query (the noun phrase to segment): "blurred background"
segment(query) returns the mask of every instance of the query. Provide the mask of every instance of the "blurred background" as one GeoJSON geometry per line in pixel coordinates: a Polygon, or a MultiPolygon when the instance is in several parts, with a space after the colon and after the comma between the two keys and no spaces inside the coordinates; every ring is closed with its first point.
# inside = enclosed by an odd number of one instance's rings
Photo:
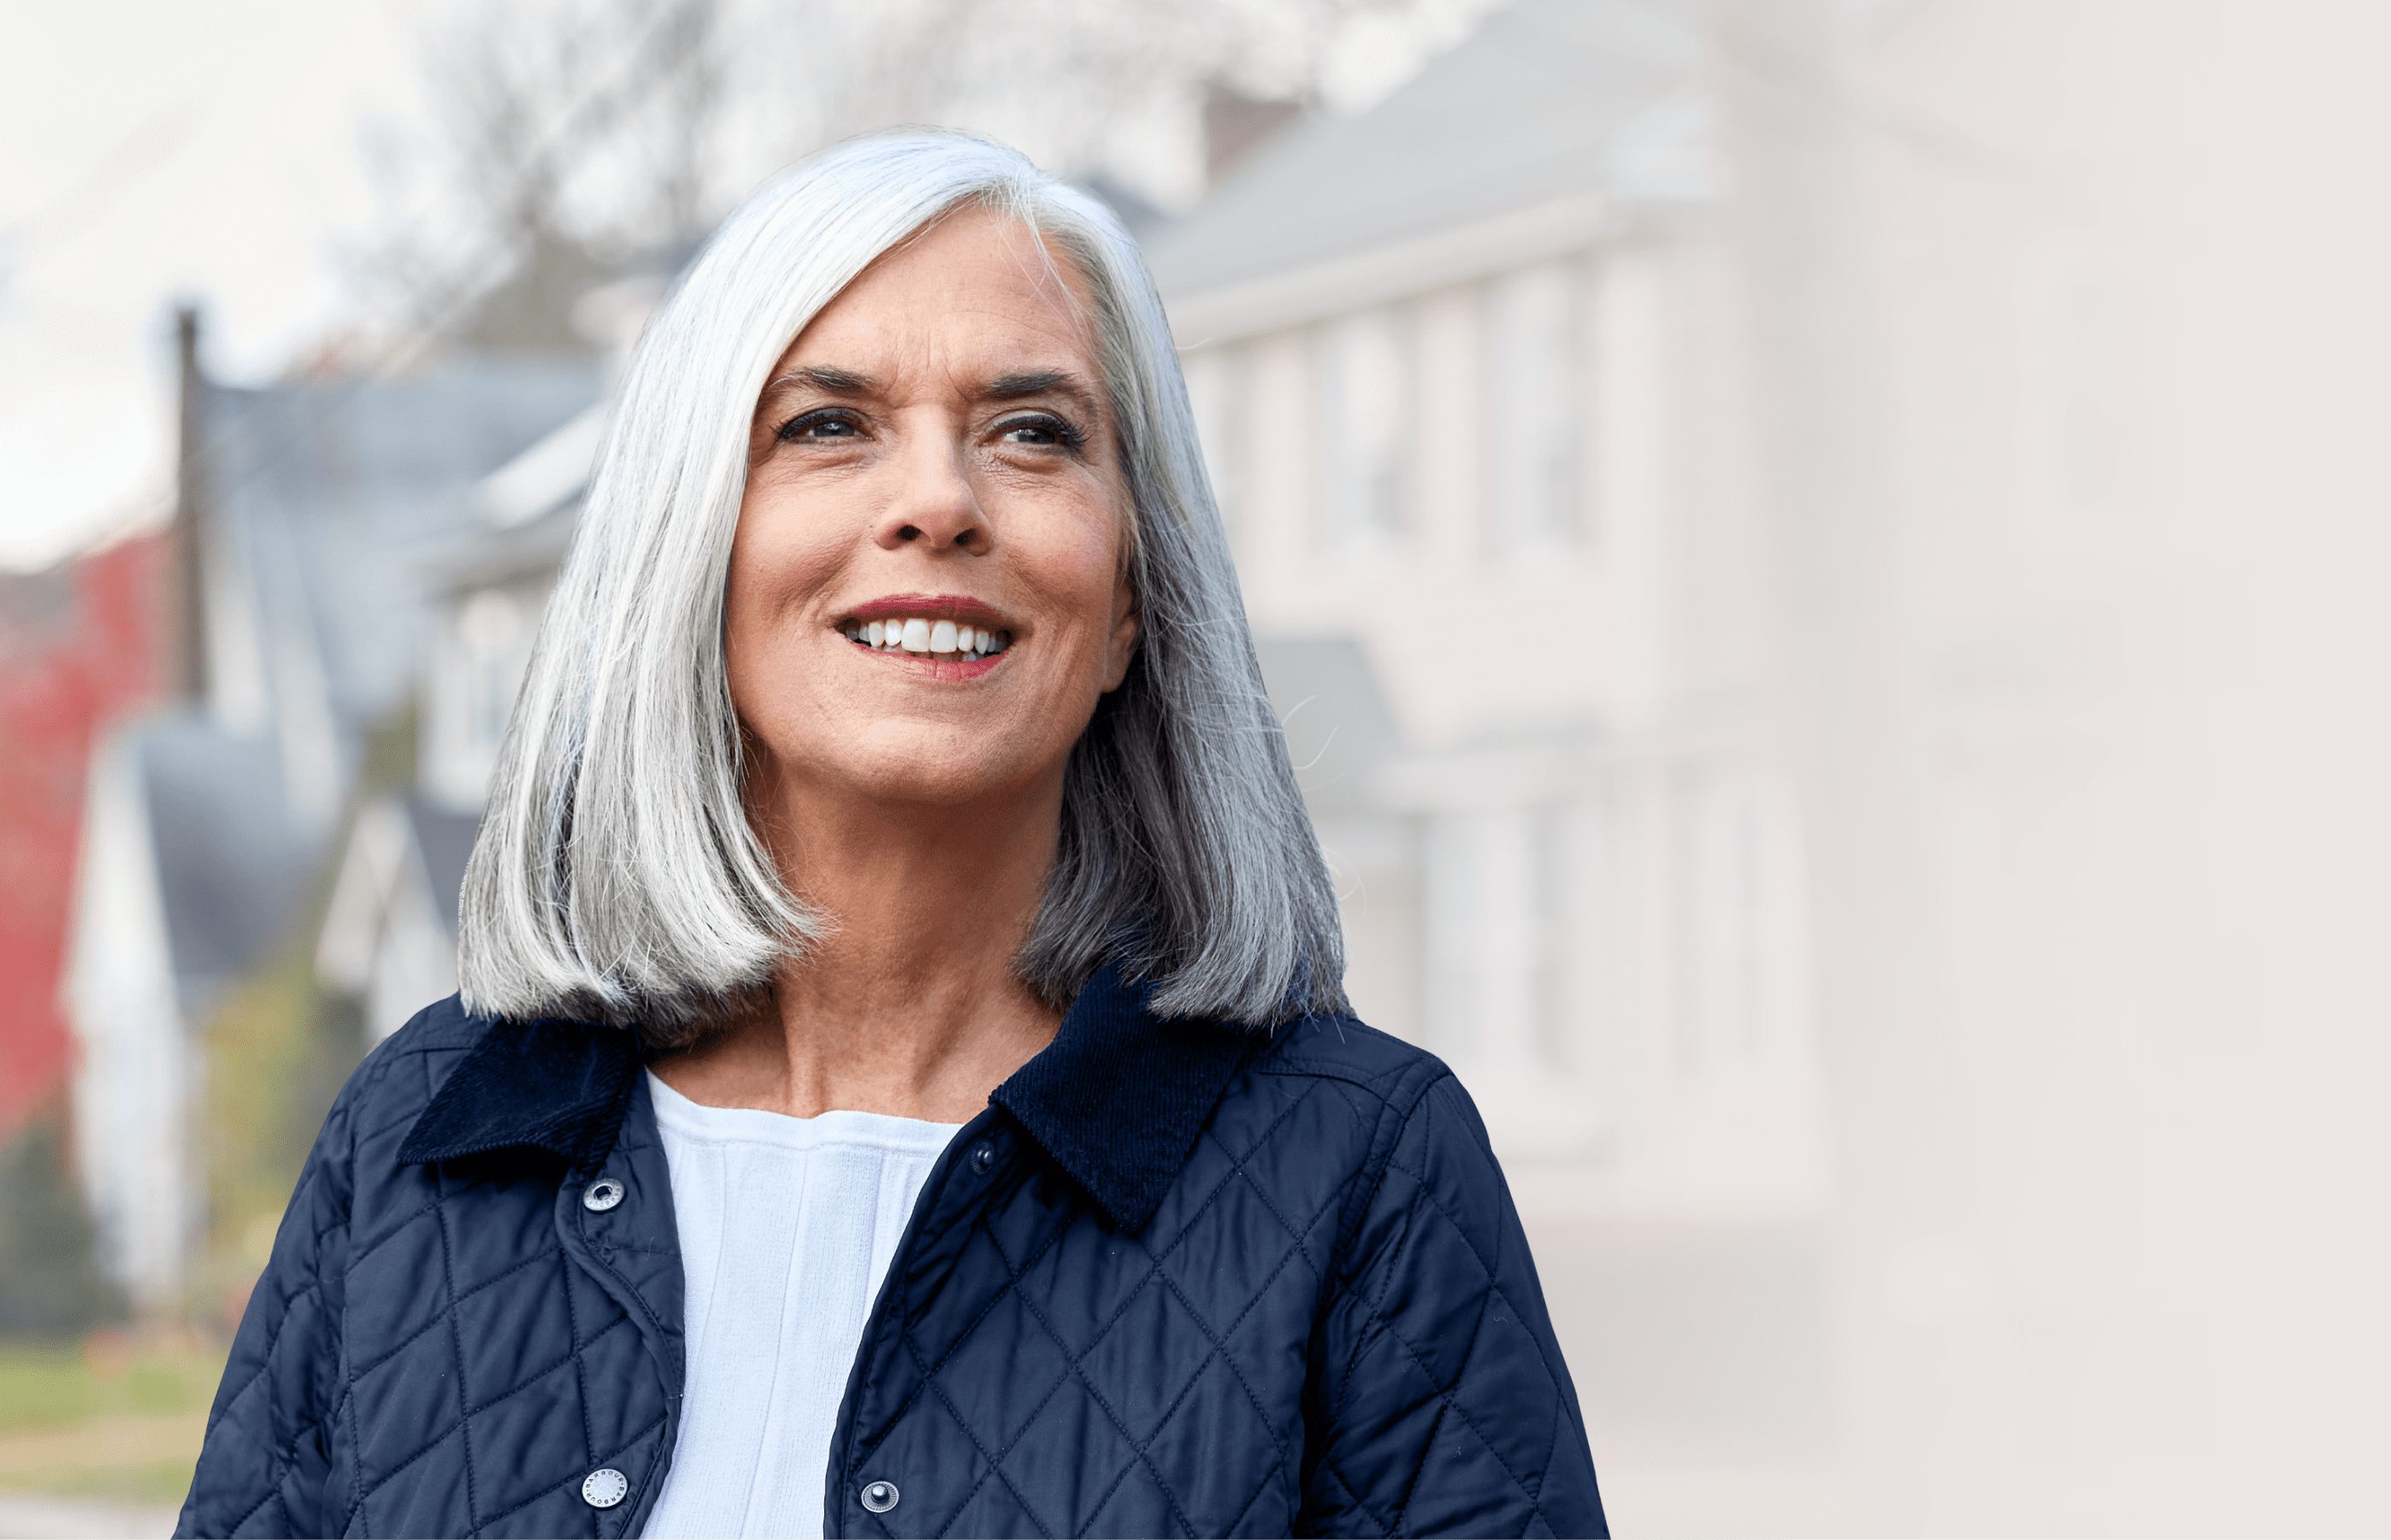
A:
{"type": "Polygon", "coordinates": [[[1112,203],[1144,244],[1172,316],[1271,685],[1345,899],[1361,1013],[1452,1061],[1482,1105],[1533,1241],[1619,1530],[1643,1534],[2383,1534],[2391,1520],[2391,6],[2356,0],[220,0],[0,5],[0,1534],[163,1530],[188,1478],[216,1368],[323,1108],[369,1046],[454,985],[456,890],[495,751],[627,348],[710,223],[795,156],[876,124],[934,121],[993,133],[1112,203]]]}

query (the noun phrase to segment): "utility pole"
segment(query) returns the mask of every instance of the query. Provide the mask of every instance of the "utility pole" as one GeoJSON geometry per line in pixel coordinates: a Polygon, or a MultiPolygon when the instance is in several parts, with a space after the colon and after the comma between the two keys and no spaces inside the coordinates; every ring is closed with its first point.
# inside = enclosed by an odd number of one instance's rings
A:
{"type": "Polygon", "coordinates": [[[207,485],[205,397],[208,388],[199,359],[200,319],[195,305],[179,306],[175,318],[178,369],[178,452],[175,505],[170,540],[166,628],[168,678],[177,698],[194,704],[203,702],[208,692],[204,564],[207,485]]]}

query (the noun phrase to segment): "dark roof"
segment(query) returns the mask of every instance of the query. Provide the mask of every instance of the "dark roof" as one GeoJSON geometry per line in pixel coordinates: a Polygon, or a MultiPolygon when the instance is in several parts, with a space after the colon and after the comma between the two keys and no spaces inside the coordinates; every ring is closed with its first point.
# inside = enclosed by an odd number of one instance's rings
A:
{"type": "Polygon", "coordinates": [[[478,829],[480,815],[440,807],[419,795],[409,795],[406,806],[408,821],[443,925],[450,938],[457,936],[462,877],[478,829]]]}
{"type": "Polygon", "coordinates": [[[179,1003],[187,1021],[200,1017],[225,988],[264,959],[297,918],[316,867],[317,846],[287,812],[278,747],[272,738],[235,738],[198,713],[180,710],[152,718],[130,730],[149,824],[179,1003]]]}
{"type": "Polygon", "coordinates": [[[222,533],[237,551],[256,602],[265,644],[282,647],[313,634],[330,704],[342,729],[358,732],[393,710],[411,683],[435,585],[420,570],[426,558],[480,523],[467,492],[473,484],[591,404],[601,387],[597,366],[587,359],[501,355],[459,356],[412,377],[384,381],[298,382],[252,390],[218,387],[212,392],[211,500],[222,533]]]}
{"type": "Polygon", "coordinates": [[[1694,196],[1699,188],[1651,155],[1635,156],[1641,140],[1679,140],[1700,126],[1687,121],[1701,67],[1698,19],[1688,0],[1519,0],[1378,106],[1351,119],[1320,119],[1295,127],[1254,154],[1196,213],[1157,233],[1147,247],[1150,265],[1165,294],[1184,295],[1523,207],[1560,194],[1602,190],[1618,197],[1694,196]]]}
{"type": "MultiPolygon", "coordinates": [[[[588,407],[601,387],[594,362],[523,356],[463,356],[396,381],[300,381],[257,389],[211,387],[207,500],[215,549],[238,573],[238,583],[210,589],[210,602],[240,602],[251,614],[266,663],[267,719],[258,732],[233,734],[213,717],[188,709],[162,714],[133,728],[178,995],[187,1020],[204,1014],[224,987],[258,965],[298,921],[331,832],[319,807],[310,820],[292,805],[284,748],[329,727],[342,761],[339,796],[367,732],[389,716],[409,691],[441,587],[427,560],[482,524],[469,492],[478,480],[588,407]]],[[[454,928],[458,882],[473,823],[421,808],[412,821],[446,921],[454,928]]]]}

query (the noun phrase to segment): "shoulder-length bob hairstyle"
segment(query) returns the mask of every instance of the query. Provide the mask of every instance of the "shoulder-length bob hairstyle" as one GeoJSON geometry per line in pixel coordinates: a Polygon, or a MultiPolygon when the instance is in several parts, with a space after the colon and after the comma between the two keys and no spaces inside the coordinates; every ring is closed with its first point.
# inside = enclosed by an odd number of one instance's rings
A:
{"type": "Polygon", "coordinates": [[[1338,905],[1263,687],[1163,310],[1133,243],[1108,211],[1007,149],[963,134],[914,131],[851,141],[803,163],[730,217],[652,319],[629,368],[511,723],[462,891],[459,971],[469,1008],[506,1017],[567,1016],[636,1026],[656,1048],[691,1042],[826,932],[829,922],[784,886],[743,809],[741,735],[730,694],[723,641],[727,570],[744,486],[753,409],[772,367],[807,323],[873,261],[941,215],[974,203],[1025,223],[1085,276],[1131,504],[1128,552],[1143,629],[1126,680],[1105,699],[1069,758],[1057,857],[1015,972],[1058,1009],[1108,960],[1152,985],[1156,1013],[1266,1027],[1305,1013],[1344,1010],[1338,905]]]}

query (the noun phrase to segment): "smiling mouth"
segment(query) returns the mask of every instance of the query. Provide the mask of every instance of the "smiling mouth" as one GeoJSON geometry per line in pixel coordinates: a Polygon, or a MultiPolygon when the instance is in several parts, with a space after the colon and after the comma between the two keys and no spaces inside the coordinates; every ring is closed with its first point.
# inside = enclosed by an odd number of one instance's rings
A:
{"type": "Polygon", "coordinates": [[[923,658],[968,661],[987,658],[1003,653],[1013,642],[1009,630],[992,630],[951,620],[915,616],[847,622],[840,628],[850,641],[868,650],[900,653],[923,658]]]}

